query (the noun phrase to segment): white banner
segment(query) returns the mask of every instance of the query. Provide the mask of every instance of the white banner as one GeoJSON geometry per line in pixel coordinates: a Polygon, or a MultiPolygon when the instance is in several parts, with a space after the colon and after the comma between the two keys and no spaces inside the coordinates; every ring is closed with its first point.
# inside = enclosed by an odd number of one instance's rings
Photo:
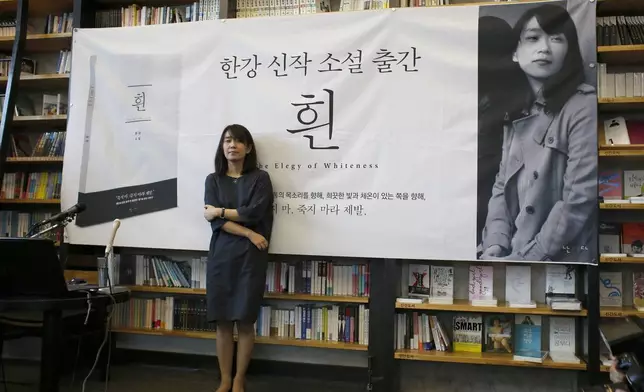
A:
{"type": "MultiPolygon", "coordinates": [[[[105,244],[114,218],[123,219],[115,246],[207,250],[212,230],[203,217],[205,177],[213,171],[213,158],[223,127],[235,123],[247,126],[255,140],[261,168],[270,174],[275,194],[275,218],[270,253],[289,254],[422,259],[474,260],[481,250],[481,225],[477,220],[479,177],[479,27],[480,7],[422,8],[228,20],[116,29],[81,29],[74,33],[70,110],[63,177],[63,209],[82,200],[88,207],[67,230],[71,244],[105,244]]],[[[485,8],[513,8],[505,5],[485,8]]]]}

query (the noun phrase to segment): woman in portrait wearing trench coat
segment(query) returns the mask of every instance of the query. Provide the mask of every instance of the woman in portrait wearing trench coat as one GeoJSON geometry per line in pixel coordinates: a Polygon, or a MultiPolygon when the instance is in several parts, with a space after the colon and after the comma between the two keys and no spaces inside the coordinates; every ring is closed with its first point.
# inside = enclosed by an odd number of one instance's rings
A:
{"type": "Polygon", "coordinates": [[[480,259],[490,260],[497,259],[521,261],[592,261],[594,257],[597,198],[596,112],[597,100],[595,89],[584,83],[585,76],[576,27],[567,10],[557,5],[545,4],[528,10],[518,21],[513,30],[516,47],[512,55],[514,61],[525,74],[525,92],[525,100],[513,110],[508,111],[504,130],[501,162],[488,205],[488,212],[482,235],[480,259]]]}

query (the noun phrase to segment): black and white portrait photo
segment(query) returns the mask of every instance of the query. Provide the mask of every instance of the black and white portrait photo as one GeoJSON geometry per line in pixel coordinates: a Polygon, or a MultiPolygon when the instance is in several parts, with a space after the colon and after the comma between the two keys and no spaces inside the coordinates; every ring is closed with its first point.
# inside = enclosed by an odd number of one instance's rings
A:
{"type": "Polygon", "coordinates": [[[548,261],[574,263],[595,263],[597,258],[597,216],[598,210],[597,187],[597,102],[595,60],[595,19],[592,7],[583,7],[578,1],[523,4],[510,7],[481,6],[479,15],[478,122],[477,247],[479,260],[548,261]]]}

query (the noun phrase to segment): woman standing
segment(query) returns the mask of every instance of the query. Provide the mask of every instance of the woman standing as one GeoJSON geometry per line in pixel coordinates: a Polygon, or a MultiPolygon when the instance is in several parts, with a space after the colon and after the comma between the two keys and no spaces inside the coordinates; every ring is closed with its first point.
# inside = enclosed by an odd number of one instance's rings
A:
{"type": "Polygon", "coordinates": [[[584,68],[580,50],[576,26],[565,8],[550,3],[529,9],[517,22],[513,31],[515,46],[512,58],[525,75],[524,82],[515,87],[524,91],[523,104],[514,112],[508,111],[504,132],[501,163],[488,205],[488,213],[482,237],[482,259],[502,258],[507,260],[591,262],[595,252],[597,196],[596,110],[597,100],[595,89],[584,83],[584,68]]]}
{"type": "Polygon", "coordinates": [[[207,267],[207,317],[210,322],[215,322],[217,332],[216,347],[222,382],[216,392],[243,392],[246,372],[253,348],[255,333],[254,329],[264,292],[268,257],[268,249],[273,223],[273,193],[271,181],[268,173],[257,168],[257,156],[254,141],[249,131],[243,126],[235,124],[226,127],[222,132],[215,157],[215,172],[208,175],[205,182],[205,218],[210,222],[212,230],[207,267]],[[232,378],[233,338],[233,327],[237,324],[238,342],[236,376],[232,378]]]}

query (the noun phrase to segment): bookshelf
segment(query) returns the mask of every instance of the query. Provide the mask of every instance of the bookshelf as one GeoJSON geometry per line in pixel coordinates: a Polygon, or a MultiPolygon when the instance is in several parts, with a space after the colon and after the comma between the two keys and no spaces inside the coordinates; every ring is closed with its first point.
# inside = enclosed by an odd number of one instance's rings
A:
{"type": "MultiPolygon", "coordinates": [[[[598,285],[599,318],[643,317],[644,313],[637,310],[633,305],[635,294],[635,274],[643,272],[644,258],[634,257],[625,249],[625,244],[630,241],[626,239],[624,225],[644,222],[644,206],[637,204],[620,204],[600,203],[600,221],[608,224],[608,231],[600,232],[600,253],[602,240],[614,235],[611,227],[621,228],[618,235],[619,248],[614,252],[611,244],[610,254],[626,252],[626,256],[618,257],[611,255],[600,256],[598,282],[589,281],[589,285],[598,285]],[[605,295],[615,278],[621,279],[620,301],[612,306],[605,306],[605,295]]],[[[606,141],[604,121],[620,116],[628,121],[638,121],[644,108],[642,97],[630,96],[639,94],[622,93],[614,86],[608,83],[604,86],[610,91],[600,92],[599,104],[598,155],[600,171],[616,171],[643,170],[644,144],[611,144],[606,141]],[[614,96],[610,98],[605,95],[614,96]]],[[[613,72],[617,74],[635,72],[641,72],[644,66],[644,45],[640,42],[632,41],[632,37],[619,35],[620,42],[598,42],[598,63],[604,64],[609,73],[613,72]]],[[[644,4],[638,1],[626,0],[602,0],[597,5],[597,18],[644,15],[644,4]]],[[[596,347],[594,351],[605,353],[602,343],[598,337],[588,341],[589,346],[596,347]]],[[[609,367],[600,362],[597,372],[602,373],[608,372],[609,367]]],[[[626,176],[622,173],[622,195],[624,195],[626,176]]],[[[622,24],[629,23],[629,19],[622,19],[622,24]]],[[[603,23],[598,18],[598,24],[603,23]]]]}
{"type": "MultiPolygon", "coordinates": [[[[361,352],[369,351],[368,333],[370,303],[368,277],[369,271],[368,264],[361,262],[342,262],[299,260],[283,261],[276,257],[276,261],[270,261],[267,272],[266,291],[255,327],[257,344],[319,349],[328,349],[361,352]],[[333,278],[319,272],[328,270],[333,272],[333,278]],[[351,325],[350,329],[343,329],[343,325],[351,325]]],[[[114,283],[128,287],[134,295],[129,303],[116,305],[112,322],[113,332],[119,335],[142,335],[162,337],[169,336],[192,339],[216,339],[215,327],[206,323],[205,282],[206,278],[205,259],[197,256],[169,257],[160,254],[140,254],[125,251],[116,258],[117,273],[114,283]],[[181,273],[186,279],[177,278],[181,273]]]]}
{"type": "MultiPolygon", "coordinates": [[[[7,16],[15,16],[15,35],[0,36],[0,55],[17,59],[8,70],[0,75],[0,85],[6,89],[1,99],[8,101],[8,112],[3,114],[3,128],[0,132],[0,235],[23,236],[31,225],[60,211],[60,196],[56,184],[61,184],[65,129],[67,120],[66,111],[66,99],[69,82],[69,68],[67,64],[72,43],[73,12],[74,0],[31,0],[27,4],[16,0],[0,1],[0,11],[7,16]],[[51,95],[58,98],[52,107],[51,95]],[[48,184],[37,190],[37,184],[48,184]],[[11,75],[21,75],[12,80],[11,75]]],[[[51,233],[53,239],[60,243],[62,239],[62,233],[51,233]]]]}

